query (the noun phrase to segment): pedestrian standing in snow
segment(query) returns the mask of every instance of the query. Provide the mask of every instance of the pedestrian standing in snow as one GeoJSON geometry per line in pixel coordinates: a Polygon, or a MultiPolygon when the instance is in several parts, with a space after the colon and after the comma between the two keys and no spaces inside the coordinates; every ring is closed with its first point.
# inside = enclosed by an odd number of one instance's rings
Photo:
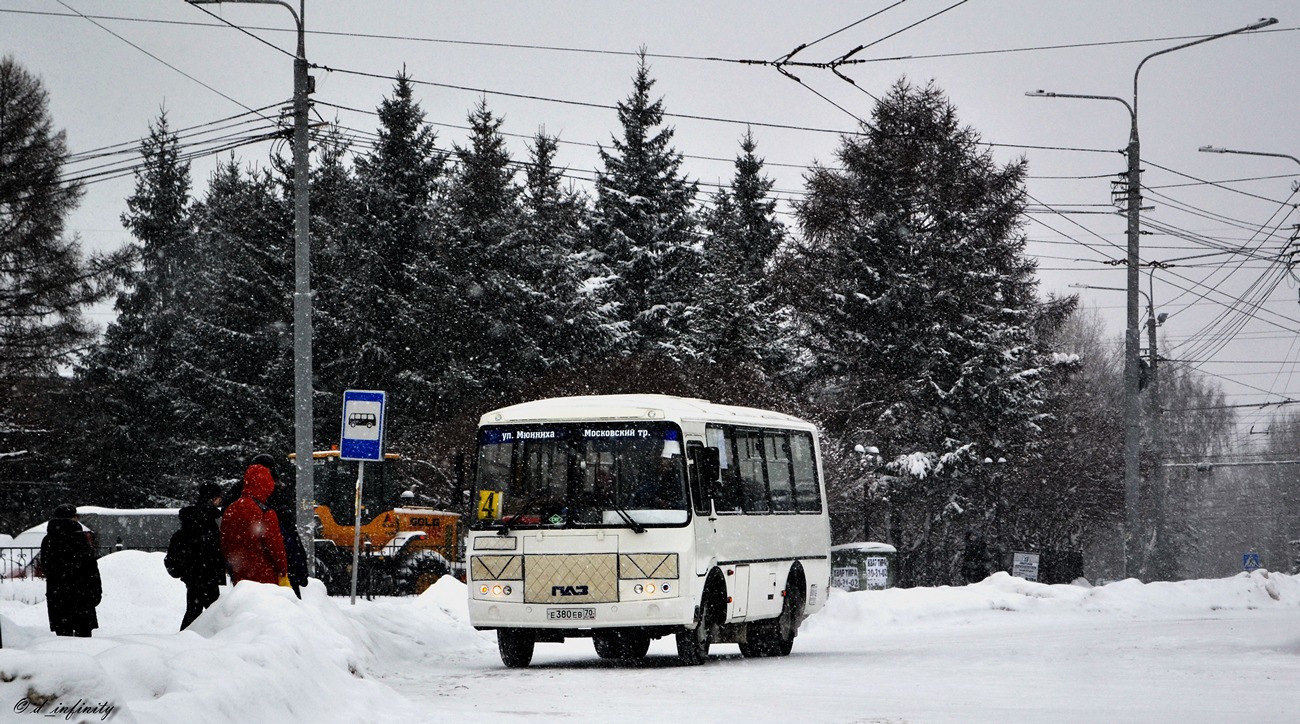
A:
{"type": "Polygon", "coordinates": [[[255,464],[248,467],[243,478],[243,495],[226,508],[222,516],[220,535],[221,549],[230,570],[232,582],[236,584],[244,580],[288,586],[286,553],[277,515],[267,505],[267,501],[275,486],[270,470],[265,465],[255,464]]]}
{"type": "Polygon", "coordinates": [[[961,571],[966,583],[976,583],[988,577],[990,569],[990,558],[988,549],[983,537],[978,531],[972,529],[967,531],[963,550],[961,571]]]}
{"type": "Polygon", "coordinates": [[[220,534],[218,525],[221,515],[222,492],[218,484],[209,482],[201,485],[197,502],[193,505],[184,507],[179,511],[180,529],[172,536],[164,562],[169,573],[186,584],[187,605],[180,628],[184,630],[209,606],[218,599],[220,586],[226,583],[226,564],[220,546],[220,534]]]}
{"type": "Polygon", "coordinates": [[[268,506],[276,513],[285,547],[289,582],[296,596],[301,598],[300,588],[308,584],[308,570],[306,553],[295,528],[295,511],[296,496],[293,486],[281,483],[271,456],[266,454],[260,454],[253,459],[253,463],[263,465],[269,469],[275,482],[275,489],[268,501],[268,506]]]}
{"type": "Polygon", "coordinates": [[[93,629],[98,628],[96,609],[102,598],[102,584],[94,550],[79,520],[75,507],[69,504],[61,504],[55,508],[41,545],[40,562],[46,581],[46,599],[50,628],[58,636],[90,637],[93,629]]]}

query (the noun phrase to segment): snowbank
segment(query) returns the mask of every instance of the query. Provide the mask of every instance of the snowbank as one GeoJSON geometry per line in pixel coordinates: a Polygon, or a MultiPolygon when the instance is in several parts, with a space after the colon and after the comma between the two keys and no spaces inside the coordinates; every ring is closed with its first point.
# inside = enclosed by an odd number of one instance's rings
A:
{"type": "Polygon", "coordinates": [[[965,586],[885,590],[847,593],[836,589],[829,599],[825,611],[807,621],[807,631],[822,629],[840,632],[865,626],[923,626],[939,620],[967,619],[991,611],[1050,614],[1093,613],[1134,618],[1181,617],[1201,612],[1279,607],[1300,609],[1300,578],[1261,570],[1224,579],[1148,583],[1127,579],[1096,588],[1087,584],[1053,585],[1031,582],[999,571],[980,583],[965,586]]]}
{"type": "Polygon", "coordinates": [[[47,631],[42,580],[0,583],[0,616],[4,648],[0,650],[0,705],[5,716],[17,702],[46,703],[46,708],[106,702],[115,707],[114,722],[337,722],[369,720],[378,712],[401,721],[415,715],[413,706],[370,677],[378,656],[410,662],[483,648],[482,636],[468,628],[464,585],[448,577],[418,598],[375,601],[349,608],[347,599],[330,599],[318,582],[304,588],[301,602],[290,589],[245,582],[223,590],[221,598],[184,632],[176,632],[185,606],[183,584],[164,573],[161,553],[126,551],[100,559],[105,598],[97,611],[101,626],[92,639],[56,638],[47,631]]]}

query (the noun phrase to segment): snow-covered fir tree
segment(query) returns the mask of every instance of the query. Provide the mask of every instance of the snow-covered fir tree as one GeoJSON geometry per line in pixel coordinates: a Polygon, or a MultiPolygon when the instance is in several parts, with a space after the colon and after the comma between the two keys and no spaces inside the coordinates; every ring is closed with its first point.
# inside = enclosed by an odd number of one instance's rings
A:
{"type": "MultiPolygon", "coordinates": [[[[407,394],[405,372],[417,368],[425,354],[414,343],[428,320],[412,303],[427,271],[416,265],[439,240],[434,205],[447,155],[435,147],[436,135],[424,119],[425,113],[415,99],[409,78],[404,73],[398,76],[391,96],[380,103],[378,138],[369,152],[356,159],[355,170],[359,192],[346,248],[353,273],[343,278],[345,307],[340,313],[349,320],[335,378],[342,388],[387,389],[398,400],[415,399],[407,394]]],[[[401,401],[392,408],[396,416],[412,409],[401,401]]]]}
{"type": "Polygon", "coordinates": [[[592,267],[584,242],[590,226],[588,198],[564,181],[565,170],[554,164],[560,140],[539,129],[529,146],[529,158],[525,164],[519,235],[519,253],[533,262],[521,268],[520,283],[527,286],[537,305],[537,327],[532,331],[542,358],[547,390],[552,394],[576,394],[584,388],[576,383],[574,372],[589,370],[591,362],[608,357],[609,345],[604,318],[588,285],[591,277],[600,272],[592,267]]]}
{"type": "Polygon", "coordinates": [[[731,389],[718,389],[718,394],[739,400],[765,396],[765,390],[771,387],[770,374],[777,370],[786,355],[783,346],[787,329],[781,322],[783,316],[769,279],[769,266],[785,238],[785,227],[776,217],[776,200],[771,195],[773,181],[763,173],[763,159],[756,155],[757,142],[748,130],[741,140],[730,188],[719,189],[702,215],[706,235],[703,246],[703,261],[690,332],[694,348],[699,350],[701,373],[712,379],[725,380],[731,389]]]}
{"type": "Polygon", "coordinates": [[[815,400],[826,426],[844,450],[866,442],[880,447],[895,481],[888,491],[893,537],[899,544],[904,582],[951,581],[952,549],[964,524],[966,468],[985,457],[1013,457],[1034,432],[1042,398],[1042,363],[1034,337],[1034,263],[1025,256],[1022,224],[1024,162],[997,166],[974,130],[960,125],[954,108],[934,85],[917,88],[901,80],[882,98],[860,135],[844,137],[836,154],[841,168],[815,166],[807,177],[808,198],[796,207],[805,239],[798,294],[792,295],[805,353],[801,374],[804,394],[815,400]]]}
{"type": "Polygon", "coordinates": [[[610,327],[617,335],[620,352],[633,357],[679,361],[695,357],[696,351],[685,345],[699,252],[693,204],[697,185],[680,174],[682,156],[671,146],[675,129],[663,125],[663,101],[650,96],[654,83],[643,51],[634,77],[632,93],[617,105],[622,135],[612,138],[612,149],[599,149],[603,168],[597,171],[596,190],[595,248],[609,279],[603,289],[604,301],[616,322],[610,327]]]}
{"type": "Polygon", "coordinates": [[[76,436],[66,432],[76,405],[67,401],[71,387],[62,373],[98,336],[85,311],[92,305],[108,299],[116,290],[115,273],[130,263],[131,249],[105,254],[85,254],[77,235],[66,233],[66,220],[81,198],[81,185],[68,179],[66,135],[55,127],[43,82],[8,55],[0,58],[0,461],[0,530],[20,529],[27,521],[16,517],[31,511],[49,511],[56,496],[69,493],[50,485],[29,485],[29,481],[49,481],[62,475],[67,459],[61,446],[76,436]]]}
{"type": "Polygon", "coordinates": [[[195,262],[190,214],[190,165],[180,160],[180,145],[163,112],[141,145],[143,164],[121,220],[131,233],[138,264],[123,274],[124,288],[116,301],[117,318],[107,329],[104,343],[88,357],[79,371],[87,411],[79,467],[91,487],[102,480],[102,486],[88,495],[97,502],[110,505],[128,505],[162,501],[186,487],[173,475],[178,460],[192,453],[178,438],[182,417],[174,402],[184,397],[174,376],[180,360],[179,333],[190,305],[186,297],[195,262]]]}
{"type": "Polygon", "coordinates": [[[292,211],[268,170],[244,170],[233,159],[220,165],[209,179],[205,196],[192,208],[194,265],[184,301],[185,321],[178,331],[178,362],[173,376],[178,398],[173,401],[179,418],[177,436],[189,446],[191,454],[177,461],[178,473],[193,481],[217,474],[235,478],[242,473],[242,464],[258,452],[277,454],[292,448],[292,211]]]}

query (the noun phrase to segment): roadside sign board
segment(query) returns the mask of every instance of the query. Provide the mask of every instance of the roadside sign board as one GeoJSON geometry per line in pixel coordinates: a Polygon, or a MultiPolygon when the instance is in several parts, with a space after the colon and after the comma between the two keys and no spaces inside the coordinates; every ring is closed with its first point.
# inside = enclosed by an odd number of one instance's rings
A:
{"type": "Polygon", "coordinates": [[[1244,571],[1252,572],[1261,568],[1262,567],[1259,555],[1257,552],[1248,552],[1243,554],[1242,559],[1242,566],[1244,571]]]}
{"type": "Polygon", "coordinates": [[[1039,573],[1039,563],[1040,555],[1035,553],[1015,552],[1013,555],[1012,575],[1018,577],[1031,581],[1037,581],[1039,573]]]}
{"type": "Polygon", "coordinates": [[[383,459],[383,441],[386,393],[382,391],[360,390],[349,390],[344,392],[344,398],[340,444],[340,460],[379,461],[383,459]]]}
{"type": "Polygon", "coordinates": [[[856,566],[845,566],[832,568],[832,577],[831,586],[848,591],[855,591],[860,590],[860,569],[856,566]]]}
{"type": "Polygon", "coordinates": [[[865,558],[865,568],[866,588],[870,590],[882,590],[886,588],[888,584],[888,558],[880,556],[878,557],[869,557],[865,558]]]}

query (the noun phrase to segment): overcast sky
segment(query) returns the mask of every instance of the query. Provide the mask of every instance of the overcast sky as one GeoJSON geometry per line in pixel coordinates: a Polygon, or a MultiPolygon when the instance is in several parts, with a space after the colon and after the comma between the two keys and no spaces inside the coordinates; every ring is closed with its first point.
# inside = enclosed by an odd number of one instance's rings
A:
{"type": "MultiPolygon", "coordinates": [[[[879,0],[871,2],[471,2],[307,0],[307,57],[316,65],[316,114],[347,127],[364,145],[378,124],[373,112],[402,68],[417,82],[416,93],[444,148],[464,140],[465,113],[482,97],[501,116],[517,159],[526,156],[525,139],[542,127],[565,142],[558,162],[583,180],[597,167],[596,143],[607,145],[618,127],[613,105],[628,95],[637,48],[645,47],[689,174],[706,191],[730,178],[739,137],[751,126],[782,198],[800,198],[807,165],[833,162],[840,133],[852,132],[896,79],[937,83],[1001,162],[1025,156],[1030,165],[1029,253],[1039,260],[1042,295],[1075,293],[1101,310],[1115,335],[1122,332],[1124,292],[1070,288],[1072,284],[1124,287],[1125,269],[1105,262],[1124,257],[1124,220],[1109,207],[1111,179],[1124,170],[1130,116],[1117,102],[1025,97],[1030,89],[1131,98],[1134,68],[1148,54],[1275,16],[1280,22],[1262,32],[1225,38],[1158,57],[1143,66],[1138,99],[1148,227],[1141,258],[1171,265],[1150,274],[1157,310],[1170,315],[1161,331],[1161,355],[1188,361],[1223,384],[1233,405],[1300,399],[1298,286],[1280,260],[1294,230],[1300,164],[1287,159],[1196,152],[1201,145],[1300,156],[1297,125],[1300,6],[1285,0],[1073,0],[879,0]],[[733,62],[777,60],[803,43],[795,61],[828,62],[864,45],[840,70],[856,87],[823,68],[789,67],[797,82],[768,65],[733,62]]],[[[135,146],[162,109],[187,140],[251,134],[270,126],[291,94],[293,22],[285,7],[227,3],[194,7],[181,0],[0,0],[0,48],[45,81],[56,126],[66,129],[73,154],[124,144],[135,146]],[[223,24],[204,9],[250,32],[223,24]]],[[[93,182],[71,224],[89,248],[113,248],[127,239],[118,219],[133,183],[128,177],[93,182]]],[[[1243,431],[1265,431],[1275,407],[1242,409],[1243,431]]],[[[274,146],[262,142],[233,152],[245,164],[265,165],[274,146]]],[[[195,161],[193,175],[200,192],[213,166],[211,157],[195,161]]],[[[69,168],[80,174],[103,162],[86,160],[69,168]]]]}

